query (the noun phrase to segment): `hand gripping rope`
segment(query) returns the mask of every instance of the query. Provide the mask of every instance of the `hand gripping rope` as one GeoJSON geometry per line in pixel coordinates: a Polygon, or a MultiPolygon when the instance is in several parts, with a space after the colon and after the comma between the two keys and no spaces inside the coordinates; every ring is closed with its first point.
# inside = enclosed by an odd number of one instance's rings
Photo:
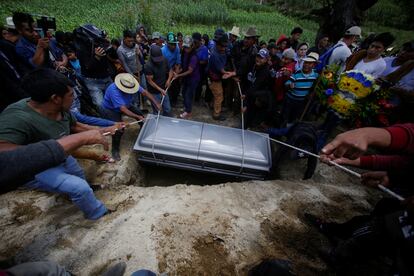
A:
{"type": "MultiPolygon", "coordinates": [[[[321,159],[322,158],[318,155],[313,153],[294,146],[275,139],[269,137],[256,132],[252,132],[258,135],[262,136],[270,140],[282,145],[296,150],[311,156],[321,159]]],[[[328,163],[346,172],[359,178],[361,178],[361,174],[350,169],[346,167],[336,163],[332,161],[329,161],[328,163]]],[[[401,201],[405,200],[404,199],[403,197],[397,194],[384,186],[380,184],[377,184],[378,188],[384,192],[397,199],[401,201]]]]}
{"type": "MultiPolygon", "coordinates": [[[[131,122],[126,124],[126,126],[129,126],[140,123],[141,122],[143,122],[143,120],[136,120],[138,121],[131,122]]],[[[112,134],[112,132],[106,132],[101,135],[106,136],[107,136],[112,134]]],[[[117,128],[116,127],[114,131],[118,131],[119,129],[117,128]]]]}

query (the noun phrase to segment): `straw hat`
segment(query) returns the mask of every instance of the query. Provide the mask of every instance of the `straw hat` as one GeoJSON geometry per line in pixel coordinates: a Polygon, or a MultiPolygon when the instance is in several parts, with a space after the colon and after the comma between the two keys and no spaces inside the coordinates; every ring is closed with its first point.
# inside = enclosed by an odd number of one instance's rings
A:
{"type": "Polygon", "coordinates": [[[303,58],[303,61],[308,62],[318,62],[319,58],[319,54],[315,52],[312,52],[308,54],[307,57],[303,58]]]}
{"type": "Polygon", "coordinates": [[[245,33],[244,32],[244,36],[248,38],[249,37],[260,37],[257,32],[256,28],[254,27],[249,27],[245,33]]]}
{"type": "Polygon", "coordinates": [[[228,33],[231,34],[237,37],[240,37],[240,28],[236,26],[233,26],[230,32],[228,33]]]}
{"type": "Polygon", "coordinates": [[[134,77],[132,74],[126,73],[119,73],[115,78],[115,84],[118,89],[125,93],[129,94],[133,94],[137,93],[140,87],[139,83],[138,82],[134,77]]]}

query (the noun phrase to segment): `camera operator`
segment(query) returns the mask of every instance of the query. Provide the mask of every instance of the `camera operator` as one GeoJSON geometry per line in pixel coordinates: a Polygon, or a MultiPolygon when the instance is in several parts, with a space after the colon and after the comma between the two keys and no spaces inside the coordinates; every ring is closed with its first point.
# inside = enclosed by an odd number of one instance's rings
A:
{"type": "Polygon", "coordinates": [[[35,68],[40,66],[47,67],[54,69],[58,69],[67,65],[67,58],[61,49],[58,48],[54,39],[48,38],[46,34],[42,38],[36,29],[37,25],[32,16],[29,14],[18,12],[13,13],[13,21],[21,37],[17,43],[16,47],[16,51],[19,56],[21,56],[30,67],[35,68]]]}
{"type": "MultiPolygon", "coordinates": [[[[76,53],[79,59],[81,68],[81,73],[85,84],[89,92],[93,102],[97,107],[101,106],[106,88],[112,83],[110,72],[110,62],[107,56],[106,50],[102,47],[106,47],[98,44],[93,44],[94,48],[93,54],[91,53],[91,49],[88,44],[78,48],[76,53]]],[[[98,32],[102,32],[101,36],[105,36],[103,32],[92,25],[84,25],[83,27],[95,33],[98,32]]],[[[110,47],[110,43],[108,40],[108,44],[110,47]]]]}

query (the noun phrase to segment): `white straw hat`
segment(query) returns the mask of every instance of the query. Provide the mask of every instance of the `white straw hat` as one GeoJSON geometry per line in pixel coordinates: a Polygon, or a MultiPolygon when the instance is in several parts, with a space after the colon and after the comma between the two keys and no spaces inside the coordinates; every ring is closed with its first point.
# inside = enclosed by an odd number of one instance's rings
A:
{"type": "Polygon", "coordinates": [[[138,82],[134,77],[132,74],[126,73],[119,73],[115,78],[115,84],[118,89],[119,89],[123,92],[129,94],[133,94],[137,93],[140,87],[139,83],[138,82]]]}

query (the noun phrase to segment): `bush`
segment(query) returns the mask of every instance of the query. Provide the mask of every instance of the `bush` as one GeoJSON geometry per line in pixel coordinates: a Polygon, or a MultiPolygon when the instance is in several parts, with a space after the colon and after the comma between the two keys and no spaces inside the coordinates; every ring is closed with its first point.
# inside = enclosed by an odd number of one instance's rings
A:
{"type": "Polygon", "coordinates": [[[273,10],[272,9],[271,7],[267,5],[261,5],[255,1],[247,0],[224,0],[224,2],[230,9],[237,10],[242,10],[250,12],[265,11],[269,12],[273,10]]]}
{"type": "Polygon", "coordinates": [[[171,17],[174,22],[195,24],[216,25],[225,25],[233,23],[229,19],[229,13],[226,5],[220,1],[195,1],[186,0],[177,2],[172,6],[171,17]]]}

